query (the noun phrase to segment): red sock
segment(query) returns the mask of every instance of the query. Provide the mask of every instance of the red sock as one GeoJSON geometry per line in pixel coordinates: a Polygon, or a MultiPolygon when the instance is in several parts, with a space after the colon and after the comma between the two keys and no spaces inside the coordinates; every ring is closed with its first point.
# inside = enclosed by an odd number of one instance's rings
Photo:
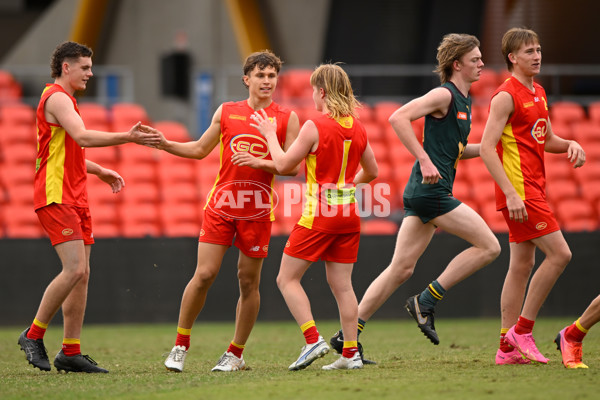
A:
{"type": "Polygon", "coordinates": [[[316,327],[317,326],[312,326],[304,331],[303,333],[307,344],[313,344],[317,342],[319,337],[319,333],[316,327]]]}
{"type": "Polygon", "coordinates": [[[229,346],[227,350],[227,351],[232,353],[233,354],[238,358],[241,358],[245,346],[243,345],[239,345],[235,343],[232,341],[229,346]]]}
{"type": "Polygon", "coordinates": [[[81,354],[79,340],[76,341],[76,343],[71,343],[71,340],[65,340],[62,345],[62,349],[63,353],[67,356],[73,356],[81,354]]]}
{"type": "Polygon", "coordinates": [[[352,358],[358,351],[358,347],[354,346],[352,347],[343,347],[343,349],[342,356],[346,358],[352,358]]]}
{"type": "Polygon", "coordinates": [[[566,328],[565,331],[565,339],[570,342],[582,342],[587,333],[580,330],[576,325],[576,323],[573,323],[573,324],[566,328]]]}
{"type": "Polygon", "coordinates": [[[181,346],[185,347],[186,350],[189,350],[190,345],[191,329],[179,327],[177,329],[177,335],[175,345],[177,346],[181,346]]]}
{"type": "Polygon", "coordinates": [[[513,351],[514,347],[509,344],[506,340],[505,337],[506,333],[501,333],[500,338],[500,345],[499,347],[502,352],[507,353],[513,351]]]}
{"type": "MultiPolygon", "coordinates": [[[[43,339],[44,336],[46,331],[46,328],[37,325],[36,322],[38,320],[34,320],[26,336],[29,339],[35,340],[39,339],[43,339]]],[[[47,323],[46,326],[47,328],[47,323]]]]}
{"type": "Polygon", "coordinates": [[[517,323],[515,327],[515,332],[520,335],[527,334],[531,333],[532,332],[535,321],[529,320],[521,316],[520,315],[517,323]]]}

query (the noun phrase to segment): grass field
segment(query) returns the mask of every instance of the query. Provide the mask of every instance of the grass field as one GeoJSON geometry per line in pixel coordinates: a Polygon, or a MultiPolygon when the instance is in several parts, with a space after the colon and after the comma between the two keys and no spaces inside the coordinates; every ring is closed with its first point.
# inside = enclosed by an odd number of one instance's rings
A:
{"type": "MultiPolygon", "coordinates": [[[[303,371],[289,372],[286,367],[296,359],[304,340],[294,322],[257,323],[243,356],[252,370],[233,373],[214,373],[210,371],[226,347],[233,333],[233,323],[196,323],[184,373],[167,372],[162,364],[174,341],[175,325],[86,325],[81,343],[84,354],[89,353],[101,366],[110,370],[110,374],[85,374],[42,372],[31,367],[26,361],[16,342],[23,327],[0,328],[0,399],[237,399],[364,399],[496,399],[596,399],[600,374],[600,335],[593,329],[584,342],[584,359],[590,370],[566,370],[560,362],[560,356],[553,343],[556,332],[574,319],[538,319],[534,332],[541,352],[551,359],[548,365],[496,366],[494,362],[499,327],[497,319],[445,320],[440,318],[436,325],[441,341],[439,346],[432,345],[418,330],[414,322],[407,320],[369,322],[361,338],[367,357],[378,361],[377,365],[353,371],[322,371],[320,366],[334,361],[337,355],[329,354],[303,371]]],[[[61,327],[50,325],[45,340],[51,361],[59,348],[62,337],[61,327]]],[[[336,322],[317,322],[320,332],[328,339],[338,326],[336,322]]]]}

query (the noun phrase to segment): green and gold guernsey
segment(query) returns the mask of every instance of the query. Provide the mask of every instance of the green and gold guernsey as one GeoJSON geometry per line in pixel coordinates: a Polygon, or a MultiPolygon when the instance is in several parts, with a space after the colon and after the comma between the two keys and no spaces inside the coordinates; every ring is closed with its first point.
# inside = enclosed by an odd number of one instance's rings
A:
{"type": "Polygon", "coordinates": [[[465,97],[451,81],[440,86],[449,90],[453,96],[446,116],[442,118],[435,118],[428,114],[425,118],[423,144],[424,149],[443,178],[435,184],[424,184],[419,161],[414,163],[411,174],[404,191],[404,197],[410,198],[421,197],[437,197],[451,194],[455,177],[457,164],[467,144],[468,137],[471,127],[471,96],[465,97]]]}

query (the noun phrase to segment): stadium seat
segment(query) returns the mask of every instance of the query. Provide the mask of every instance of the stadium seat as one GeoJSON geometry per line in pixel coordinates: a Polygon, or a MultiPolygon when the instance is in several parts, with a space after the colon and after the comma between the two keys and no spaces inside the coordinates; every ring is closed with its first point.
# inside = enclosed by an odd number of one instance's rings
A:
{"type": "Polygon", "coordinates": [[[158,121],[153,124],[154,128],[160,131],[164,134],[166,139],[179,142],[186,142],[194,140],[191,136],[186,126],[179,122],[173,121],[163,120],[165,121],[158,121]]]}
{"type": "Polygon", "coordinates": [[[586,180],[581,182],[580,188],[581,192],[583,198],[593,205],[600,202],[600,176],[596,177],[598,178],[586,180]]]}
{"type": "Polygon", "coordinates": [[[372,219],[367,219],[362,221],[361,226],[361,235],[394,235],[398,233],[398,225],[393,221],[381,218],[374,218],[372,219]]]}
{"type": "Polygon", "coordinates": [[[205,199],[200,197],[200,192],[198,186],[195,181],[193,182],[180,181],[178,182],[163,182],[160,186],[160,197],[163,204],[192,204],[197,205],[203,202],[205,199]]]}
{"type": "Polygon", "coordinates": [[[598,125],[600,125],[600,101],[596,101],[588,104],[588,112],[589,120],[594,123],[598,125]]]}
{"type": "Polygon", "coordinates": [[[585,110],[581,104],[575,102],[563,101],[558,101],[550,104],[549,111],[551,123],[554,125],[555,122],[566,123],[571,123],[576,122],[583,121],[587,118],[585,110]]]}
{"type": "Polygon", "coordinates": [[[112,120],[112,126],[114,131],[127,131],[139,121],[146,125],[151,125],[150,119],[144,107],[138,104],[132,103],[117,103],[111,106],[112,120]]]}
{"type": "Polygon", "coordinates": [[[477,121],[479,122],[473,122],[471,128],[468,139],[468,143],[474,144],[481,143],[481,141],[483,133],[485,126],[485,122],[481,122],[477,121]]]}
{"type": "Polygon", "coordinates": [[[363,124],[374,121],[373,109],[372,108],[369,104],[365,103],[361,103],[361,107],[359,107],[356,109],[359,118],[363,124]]]}
{"type": "Polygon", "coordinates": [[[121,237],[119,209],[116,204],[104,203],[93,204],[95,205],[90,204],[90,211],[92,218],[92,224],[94,237],[98,238],[121,237]]]}
{"type": "Polygon", "coordinates": [[[150,204],[157,205],[161,200],[161,194],[157,185],[151,182],[131,181],[126,183],[126,185],[122,192],[122,202],[127,205],[138,204],[150,204]]]}
{"type": "Polygon", "coordinates": [[[489,105],[481,104],[473,104],[472,107],[472,122],[475,123],[485,124],[487,122],[489,110],[488,109],[489,105]]]}
{"type": "Polygon", "coordinates": [[[377,122],[371,121],[369,122],[363,122],[363,125],[367,134],[368,139],[370,143],[377,142],[381,142],[385,141],[383,134],[383,130],[381,124],[377,122]]]}
{"type": "Polygon", "coordinates": [[[179,162],[163,162],[162,159],[157,169],[158,182],[162,185],[181,182],[190,183],[194,183],[197,181],[196,168],[195,164],[199,161],[181,158],[179,162]]]}
{"type": "Polygon", "coordinates": [[[556,215],[562,228],[567,231],[593,231],[598,229],[598,217],[592,205],[588,201],[577,198],[570,198],[572,199],[561,200],[555,207],[556,215]]]}
{"type": "Polygon", "coordinates": [[[45,237],[46,235],[40,224],[32,204],[12,204],[12,203],[3,208],[3,217],[5,224],[5,233],[7,238],[38,238],[45,237]]]}
{"type": "Polygon", "coordinates": [[[0,141],[4,146],[8,147],[14,144],[24,144],[36,146],[36,130],[35,126],[29,125],[18,124],[14,124],[10,123],[4,124],[0,124],[0,141]]]}
{"type": "Polygon", "coordinates": [[[197,237],[199,234],[201,225],[201,221],[199,213],[200,208],[197,202],[193,203],[181,204],[169,204],[163,203],[160,207],[160,214],[161,222],[163,227],[164,235],[168,237],[197,237]]]}
{"type": "Polygon", "coordinates": [[[484,68],[480,74],[480,79],[471,85],[470,93],[473,98],[473,102],[480,104],[489,104],[489,102],[493,93],[501,83],[500,79],[500,75],[494,69],[484,68]]]}
{"type": "Polygon", "coordinates": [[[119,146],[119,157],[121,162],[125,163],[148,164],[156,164],[160,158],[160,151],[156,149],[132,143],[128,143],[119,146]]]}
{"type": "Polygon", "coordinates": [[[575,138],[575,134],[572,128],[573,122],[566,122],[559,119],[558,121],[551,121],[551,124],[553,133],[562,138],[571,140],[575,138]]]}
{"type": "Polygon", "coordinates": [[[87,129],[105,131],[112,131],[110,113],[108,108],[102,104],[90,102],[77,104],[82,119],[87,129]]]}
{"type": "Polygon", "coordinates": [[[574,180],[570,179],[548,179],[546,182],[546,191],[547,197],[550,202],[555,205],[562,201],[566,199],[571,199],[576,198],[580,196],[579,191],[579,186],[574,180]]]}
{"type": "Polygon", "coordinates": [[[21,100],[22,96],[22,89],[20,84],[15,80],[13,75],[8,71],[4,70],[0,70],[0,104],[11,103],[17,102],[21,100]]]}
{"type": "Polygon", "coordinates": [[[504,233],[508,232],[508,228],[506,222],[503,217],[501,212],[496,210],[496,206],[495,202],[489,202],[480,206],[480,214],[484,220],[488,225],[493,232],[498,233],[504,233]]]}
{"type": "Polygon", "coordinates": [[[23,164],[31,166],[31,168],[35,168],[35,162],[37,155],[37,151],[35,143],[26,143],[14,143],[10,145],[3,146],[3,162],[13,164],[23,164]]]}
{"type": "Polygon", "coordinates": [[[310,84],[310,78],[313,71],[309,69],[290,69],[281,74],[279,78],[278,87],[279,92],[278,94],[283,102],[300,103],[308,103],[312,102],[312,87],[310,84]]]}
{"type": "Polygon", "coordinates": [[[468,181],[464,180],[455,180],[453,187],[452,193],[454,197],[465,203],[472,202],[473,198],[472,189],[473,191],[472,185],[468,181]]]}
{"type": "Polygon", "coordinates": [[[94,147],[86,148],[85,153],[87,159],[94,162],[99,164],[105,168],[114,169],[119,159],[118,147],[114,146],[108,146],[104,147],[94,147]]]}
{"type": "Polygon", "coordinates": [[[121,227],[123,236],[132,238],[151,237],[158,237],[162,235],[162,232],[159,217],[159,210],[157,205],[148,203],[140,204],[132,203],[130,204],[121,204],[119,207],[119,213],[121,220],[121,227]]]}
{"type": "Polygon", "coordinates": [[[33,184],[35,173],[34,166],[23,164],[0,163],[0,180],[6,187],[10,187],[23,184],[30,185],[33,189],[33,184]]]}
{"type": "Polygon", "coordinates": [[[373,112],[374,120],[379,122],[383,124],[389,125],[389,121],[388,121],[390,117],[396,110],[402,106],[402,104],[397,102],[379,102],[374,104],[373,108],[373,112]]]}
{"type": "Polygon", "coordinates": [[[12,205],[25,205],[30,206],[33,210],[33,193],[34,189],[32,184],[27,183],[20,184],[15,184],[6,187],[7,201],[12,205]]]}
{"type": "Polygon", "coordinates": [[[574,179],[574,174],[575,172],[572,164],[568,160],[566,154],[545,153],[545,172],[547,180],[564,179],[574,179]]]}
{"type": "Polygon", "coordinates": [[[0,123],[4,125],[22,125],[30,127],[35,127],[35,110],[27,104],[23,103],[5,103],[0,106],[0,123]]]}
{"type": "Polygon", "coordinates": [[[595,122],[590,120],[591,121],[584,121],[573,123],[572,128],[573,138],[579,142],[585,149],[588,143],[595,143],[600,142],[600,120],[595,122]]]}

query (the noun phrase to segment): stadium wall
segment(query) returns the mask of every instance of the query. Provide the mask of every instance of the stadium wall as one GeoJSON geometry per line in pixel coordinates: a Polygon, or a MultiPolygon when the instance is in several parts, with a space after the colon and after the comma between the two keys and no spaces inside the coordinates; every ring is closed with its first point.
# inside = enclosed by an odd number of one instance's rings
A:
{"type": "MultiPolygon", "coordinates": [[[[195,268],[197,243],[196,238],[158,239],[99,239],[92,250],[92,268],[86,318],[86,323],[115,323],[176,322],[182,293],[195,268]]],[[[60,269],[59,259],[47,240],[6,240],[0,240],[0,325],[23,325],[31,322],[45,288],[60,269]]],[[[547,300],[541,311],[540,316],[574,316],[582,312],[596,295],[600,272],[594,261],[598,256],[597,245],[600,241],[600,232],[565,234],[573,253],[573,259],[547,300]]],[[[498,235],[503,251],[497,260],[448,292],[436,311],[439,318],[466,317],[499,317],[500,294],[509,260],[507,235],[498,235]]],[[[406,298],[420,291],[439,274],[455,254],[466,247],[467,243],[450,235],[437,234],[420,261],[412,278],[397,290],[373,318],[390,319],[408,317],[402,306],[406,298]]],[[[236,272],[237,249],[233,248],[227,252],[219,275],[212,287],[199,321],[233,321],[238,295],[236,272]]],[[[363,236],[361,246],[353,277],[357,298],[361,298],[369,284],[389,263],[394,249],[395,236],[363,236]]],[[[270,255],[265,262],[262,276],[260,321],[292,319],[275,282],[286,237],[275,237],[271,240],[270,255]]],[[[314,315],[317,320],[338,318],[336,304],[326,282],[323,262],[312,265],[302,281],[311,301],[314,315]]],[[[538,253],[537,262],[542,261],[542,255],[538,253]]],[[[62,319],[60,315],[55,318],[55,323],[62,319]]]]}

